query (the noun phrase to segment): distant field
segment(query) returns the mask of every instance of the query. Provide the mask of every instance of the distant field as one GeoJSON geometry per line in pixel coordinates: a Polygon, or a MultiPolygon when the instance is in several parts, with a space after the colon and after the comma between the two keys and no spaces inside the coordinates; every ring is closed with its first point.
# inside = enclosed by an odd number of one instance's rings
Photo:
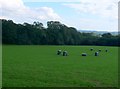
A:
{"type": "Polygon", "coordinates": [[[117,87],[118,85],[118,47],[114,47],[96,46],[46,46],[3,46],[3,79],[2,84],[3,82],[3,87],[90,87],[117,87]],[[59,49],[68,51],[69,56],[60,56],[56,55],[56,51],[59,49]],[[102,51],[98,57],[94,56],[95,51],[91,52],[89,48],[93,48],[97,51],[98,49],[102,49],[102,51]],[[85,57],[81,56],[81,53],[86,53],[89,55],[85,57]],[[103,51],[107,48],[108,52],[103,51]]]}

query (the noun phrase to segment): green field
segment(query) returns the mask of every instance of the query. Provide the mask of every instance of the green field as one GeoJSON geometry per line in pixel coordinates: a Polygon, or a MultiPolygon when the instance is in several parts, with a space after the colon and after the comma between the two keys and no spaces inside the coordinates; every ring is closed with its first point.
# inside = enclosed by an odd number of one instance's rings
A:
{"type": "Polygon", "coordinates": [[[3,49],[3,71],[3,77],[2,86],[5,87],[90,87],[117,87],[118,85],[118,47],[97,46],[47,46],[5,46],[4,44],[3,49]],[[59,49],[68,51],[69,56],[56,55],[56,51],[59,49]],[[98,49],[102,49],[102,51],[98,57],[94,56],[95,51],[91,52],[89,48],[93,48],[97,51],[98,49]],[[81,53],[86,53],[89,55],[85,57],[81,56],[81,53]],[[107,52],[103,51],[107,48],[109,51],[107,52]]]}

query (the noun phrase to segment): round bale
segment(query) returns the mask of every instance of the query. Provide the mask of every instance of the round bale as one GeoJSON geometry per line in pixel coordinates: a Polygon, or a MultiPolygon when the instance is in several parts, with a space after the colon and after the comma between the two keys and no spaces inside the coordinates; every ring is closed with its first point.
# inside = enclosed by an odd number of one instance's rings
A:
{"type": "Polygon", "coordinates": [[[93,51],[93,48],[89,49],[92,51],[93,51]]]}
{"type": "Polygon", "coordinates": [[[101,49],[99,49],[99,52],[101,52],[101,49]]]}
{"type": "Polygon", "coordinates": [[[68,52],[67,51],[63,51],[63,56],[67,56],[68,54],[68,52]]]}
{"type": "Polygon", "coordinates": [[[60,50],[58,50],[57,53],[57,55],[60,55],[62,51],[60,50]]]}
{"type": "Polygon", "coordinates": [[[95,52],[95,56],[98,56],[99,54],[99,52],[95,52]]]}
{"type": "Polygon", "coordinates": [[[105,51],[106,52],[108,52],[107,48],[105,51]]]}
{"type": "Polygon", "coordinates": [[[87,56],[87,54],[86,53],[82,53],[82,56],[87,56]]]}

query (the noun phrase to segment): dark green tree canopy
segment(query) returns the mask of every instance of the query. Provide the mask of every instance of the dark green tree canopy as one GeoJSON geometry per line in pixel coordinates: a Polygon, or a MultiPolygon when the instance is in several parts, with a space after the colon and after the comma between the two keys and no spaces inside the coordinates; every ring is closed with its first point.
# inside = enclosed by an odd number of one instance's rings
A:
{"type": "Polygon", "coordinates": [[[114,36],[110,33],[106,33],[101,36],[96,36],[92,33],[84,33],[78,32],[76,28],[72,27],[69,27],[63,24],[58,21],[48,21],[47,24],[47,28],[45,28],[41,22],[33,22],[33,24],[25,23],[21,24],[17,24],[10,20],[1,19],[0,21],[2,21],[2,40],[3,44],[14,44],[21,45],[19,44],[26,45],[100,45],[115,46],[119,46],[120,42],[120,35],[114,36]]]}

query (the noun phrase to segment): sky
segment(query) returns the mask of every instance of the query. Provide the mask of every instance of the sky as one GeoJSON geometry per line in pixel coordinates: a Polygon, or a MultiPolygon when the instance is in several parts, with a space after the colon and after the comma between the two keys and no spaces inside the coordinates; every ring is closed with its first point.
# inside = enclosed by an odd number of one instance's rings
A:
{"type": "Polygon", "coordinates": [[[64,24],[70,27],[74,27],[78,30],[84,30],[107,31],[111,32],[114,31],[118,31],[118,0],[65,0],[67,1],[63,0],[0,0],[0,19],[8,19],[12,20],[17,23],[25,23],[23,22],[33,23],[34,21],[38,21],[43,23],[46,28],[46,25],[47,21],[59,21],[64,24]]]}

